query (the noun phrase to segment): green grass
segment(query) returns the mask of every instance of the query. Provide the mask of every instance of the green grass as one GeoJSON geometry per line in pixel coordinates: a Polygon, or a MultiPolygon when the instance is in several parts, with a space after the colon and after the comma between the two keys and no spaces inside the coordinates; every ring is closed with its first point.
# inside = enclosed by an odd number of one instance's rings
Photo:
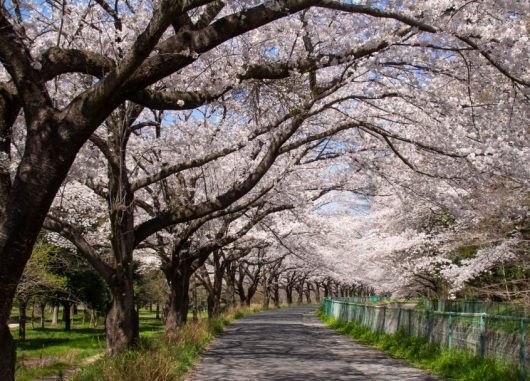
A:
{"type": "MultiPolygon", "coordinates": [[[[74,316],[71,332],[64,331],[64,322],[60,321],[57,327],[51,327],[48,320],[45,328],[31,328],[31,324],[27,324],[26,333],[26,342],[17,344],[17,362],[16,377],[17,381],[27,381],[46,376],[55,376],[76,367],[84,366],[93,361],[105,351],[105,335],[102,319],[97,329],[92,327],[88,323],[82,324],[81,315],[79,314],[74,316]]],[[[155,319],[155,314],[143,309],[140,313],[140,335],[144,338],[150,337],[162,331],[163,327],[160,320],[155,319]]],[[[11,331],[15,338],[19,335],[16,328],[11,331]]]]}
{"type": "Polygon", "coordinates": [[[412,364],[430,370],[443,377],[456,380],[471,381],[511,381],[518,380],[518,369],[514,366],[508,366],[490,358],[481,358],[469,352],[449,350],[433,343],[429,343],[427,339],[408,336],[402,330],[393,335],[374,333],[368,328],[356,322],[347,322],[326,316],[321,309],[317,313],[319,317],[325,324],[339,332],[352,338],[361,343],[369,345],[402,359],[406,359],[412,364]]]}
{"type": "Polygon", "coordinates": [[[216,319],[210,320],[202,319],[197,322],[188,322],[173,337],[169,338],[162,333],[157,333],[148,337],[143,337],[139,348],[121,354],[115,357],[104,357],[92,365],[85,368],[74,376],[74,381],[100,381],[104,380],[121,381],[171,381],[182,380],[193,366],[210,341],[226,327],[232,320],[240,318],[259,310],[258,307],[253,309],[237,310],[229,312],[216,319]]]}

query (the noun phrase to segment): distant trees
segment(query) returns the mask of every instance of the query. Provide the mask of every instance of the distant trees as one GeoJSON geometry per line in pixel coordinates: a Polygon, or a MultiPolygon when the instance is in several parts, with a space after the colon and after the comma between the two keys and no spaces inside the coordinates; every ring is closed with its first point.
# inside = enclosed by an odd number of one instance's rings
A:
{"type": "Polygon", "coordinates": [[[98,276],[83,259],[65,249],[53,244],[41,242],[35,246],[34,251],[17,289],[16,300],[19,310],[19,340],[24,341],[26,325],[28,319],[27,312],[28,306],[32,305],[32,312],[36,304],[39,308],[40,326],[43,329],[45,325],[46,305],[53,306],[61,305],[63,309],[63,319],[67,332],[71,327],[71,307],[82,304],[85,312],[90,312],[92,321],[97,325],[97,315],[106,310],[108,301],[108,291],[98,276]]]}
{"type": "Polygon", "coordinates": [[[64,292],[67,288],[67,279],[59,274],[54,262],[54,258],[57,248],[52,245],[40,243],[35,246],[32,256],[17,287],[16,300],[18,304],[19,314],[19,340],[24,342],[26,334],[27,312],[28,305],[35,302],[39,305],[41,320],[41,327],[44,327],[44,311],[46,304],[51,298],[55,294],[64,292]]]}

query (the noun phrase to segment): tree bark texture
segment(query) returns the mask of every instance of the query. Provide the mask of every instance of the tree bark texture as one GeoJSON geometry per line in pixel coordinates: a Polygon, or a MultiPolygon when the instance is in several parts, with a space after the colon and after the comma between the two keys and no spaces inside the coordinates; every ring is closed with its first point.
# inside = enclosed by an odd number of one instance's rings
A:
{"type": "Polygon", "coordinates": [[[112,356],[116,355],[130,348],[138,346],[139,340],[139,329],[138,314],[134,307],[134,299],[133,290],[132,273],[128,272],[127,276],[122,276],[111,285],[111,298],[110,307],[107,313],[105,321],[105,325],[107,348],[107,352],[112,356]]]}

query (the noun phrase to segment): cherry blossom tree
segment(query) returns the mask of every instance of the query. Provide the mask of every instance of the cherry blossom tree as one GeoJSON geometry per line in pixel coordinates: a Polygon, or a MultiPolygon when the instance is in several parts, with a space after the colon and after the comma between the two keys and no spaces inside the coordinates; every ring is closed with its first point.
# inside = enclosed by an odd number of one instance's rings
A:
{"type": "MultiPolygon", "coordinates": [[[[154,4],[125,2],[113,8],[103,1],[66,4],[60,9],[43,3],[36,4],[16,1],[3,4],[0,14],[2,78],[0,105],[1,120],[0,211],[0,376],[8,381],[14,377],[14,347],[7,323],[15,290],[42,224],[79,151],[101,124],[109,123],[113,115],[136,109],[134,105],[160,110],[193,109],[220,97],[241,81],[277,81],[294,76],[305,78],[312,101],[286,98],[282,105],[296,106],[288,113],[277,112],[276,100],[263,95],[253,98],[267,113],[254,114],[261,124],[275,126],[256,171],[215,197],[177,208],[139,224],[133,235],[110,222],[110,230],[124,255],[125,272],[117,277],[117,288],[126,289],[131,246],[172,224],[190,221],[224,209],[246,195],[257,184],[295,134],[318,136],[327,125],[326,136],[354,126],[365,135],[375,135],[407,166],[421,171],[414,154],[403,154],[403,145],[425,152],[444,152],[458,157],[474,153],[452,152],[439,143],[462,139],[458,129],[441,141],[437,140],[450,126],[464,124],[462,117],[477,126],[491,114],[507,123],[518,123],[520,103],[528,100],[528,71],[520,62],[527,62],[526,4],[490,1],[484,4],[427,1],[410,9],[398,1],[371,5],[309,0],[268,1],[264,3],[182,2],[169,0],[154,4]],[[465,105],[458,98],[438,96],[454,82],[466,84],[469,91],[465,105]],[[336,105],[333,110],[308,121],[323,104],[336,105]],[[488,109],[492,95],[505,94],[503,104],[488,109]],[[400,100],[380,106],[380,100],[394,98],[399,91],[400,100]],[[434,126],[440,133],[417,134],[423,129],[434,126]],[[280,117],[277,124],[270,123],[271,113],[280,117]],[[409,135],[407,125],[414,124],[416,133],[409,135]],[[481,83],[501,83],[490,89],[481,83]],[[328,92],[332,82],[338,91],[328,92]],[[508,105],[499,117],[497,111],[508,105]]],[[[126,197],[113,204],[113,212],[133,227],[129,212],[123,209],[131,200],[126,197]]],[[[497,144],[501,157],[512,139],[497,144]]],[[[476,165],[496,165],[486,160],[478,160],[476,165]]],[[[109,194],[121,188],[109,183],[109,194]]],[[[488,159],[491,149],[479,153],[488,159]]],[[[483,130],[476,133],[482,145],[483,130]]]]}

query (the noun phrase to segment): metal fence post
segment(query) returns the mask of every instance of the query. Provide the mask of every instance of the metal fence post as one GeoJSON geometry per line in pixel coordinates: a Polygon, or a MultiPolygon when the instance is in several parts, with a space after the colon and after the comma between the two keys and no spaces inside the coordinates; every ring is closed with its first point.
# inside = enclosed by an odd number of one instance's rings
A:
{"type": "Polygon", "coordinates": [[[368,304],[367,306],[365,303],[364,308],[363,325],[368,325],[368,304]]]}
{"type": "Polygon", "coordinates": [[[382,327],[381,329],[382,333],[385,333],[386,314],[386,306],[384,306],[383,309],[383,314],[382,327]]]}
{"type": "Polygon", "coordinates": [[[480,329],[479,346],[480,357],[484,357],[485,353],[485,323],[484,314],[480,314],[480,329]]]}
{"type": "Polygon", "coordinates": [[[411,318],[412,310],[410,309],[408,309],[408,335],[411,336],[412,336],[412,316],[411,318]]]}
{"type": "Polygon", "coordinates": [[[450,350],[452,347],[452,314],[449,314],[448,319],[448,349],[450,350]]]}
{"type": "Polygon", "coordinates": [[[402,309],[400,306],[398,310],[398,314],[397,323],[396,332],[398,332],[400,328],[401,319],[402,309]]]}
{"type": "Polygon", "coordinates": [[[520,342],[519,367],[520,372],[519,376],[520,380],[524,381],[527,379],[526,364],[526,332],[525,319],[521,317],[520,324],[520,342]]]}
{"type": "Polygon", "coordinates": [[[377,310],[375,306],[370,306],[371,313],[369,314],[372,316],[371,321],[370,327],[373,333],[377,331],[377,327],[378,313],[378,308],[377,310]]]}

